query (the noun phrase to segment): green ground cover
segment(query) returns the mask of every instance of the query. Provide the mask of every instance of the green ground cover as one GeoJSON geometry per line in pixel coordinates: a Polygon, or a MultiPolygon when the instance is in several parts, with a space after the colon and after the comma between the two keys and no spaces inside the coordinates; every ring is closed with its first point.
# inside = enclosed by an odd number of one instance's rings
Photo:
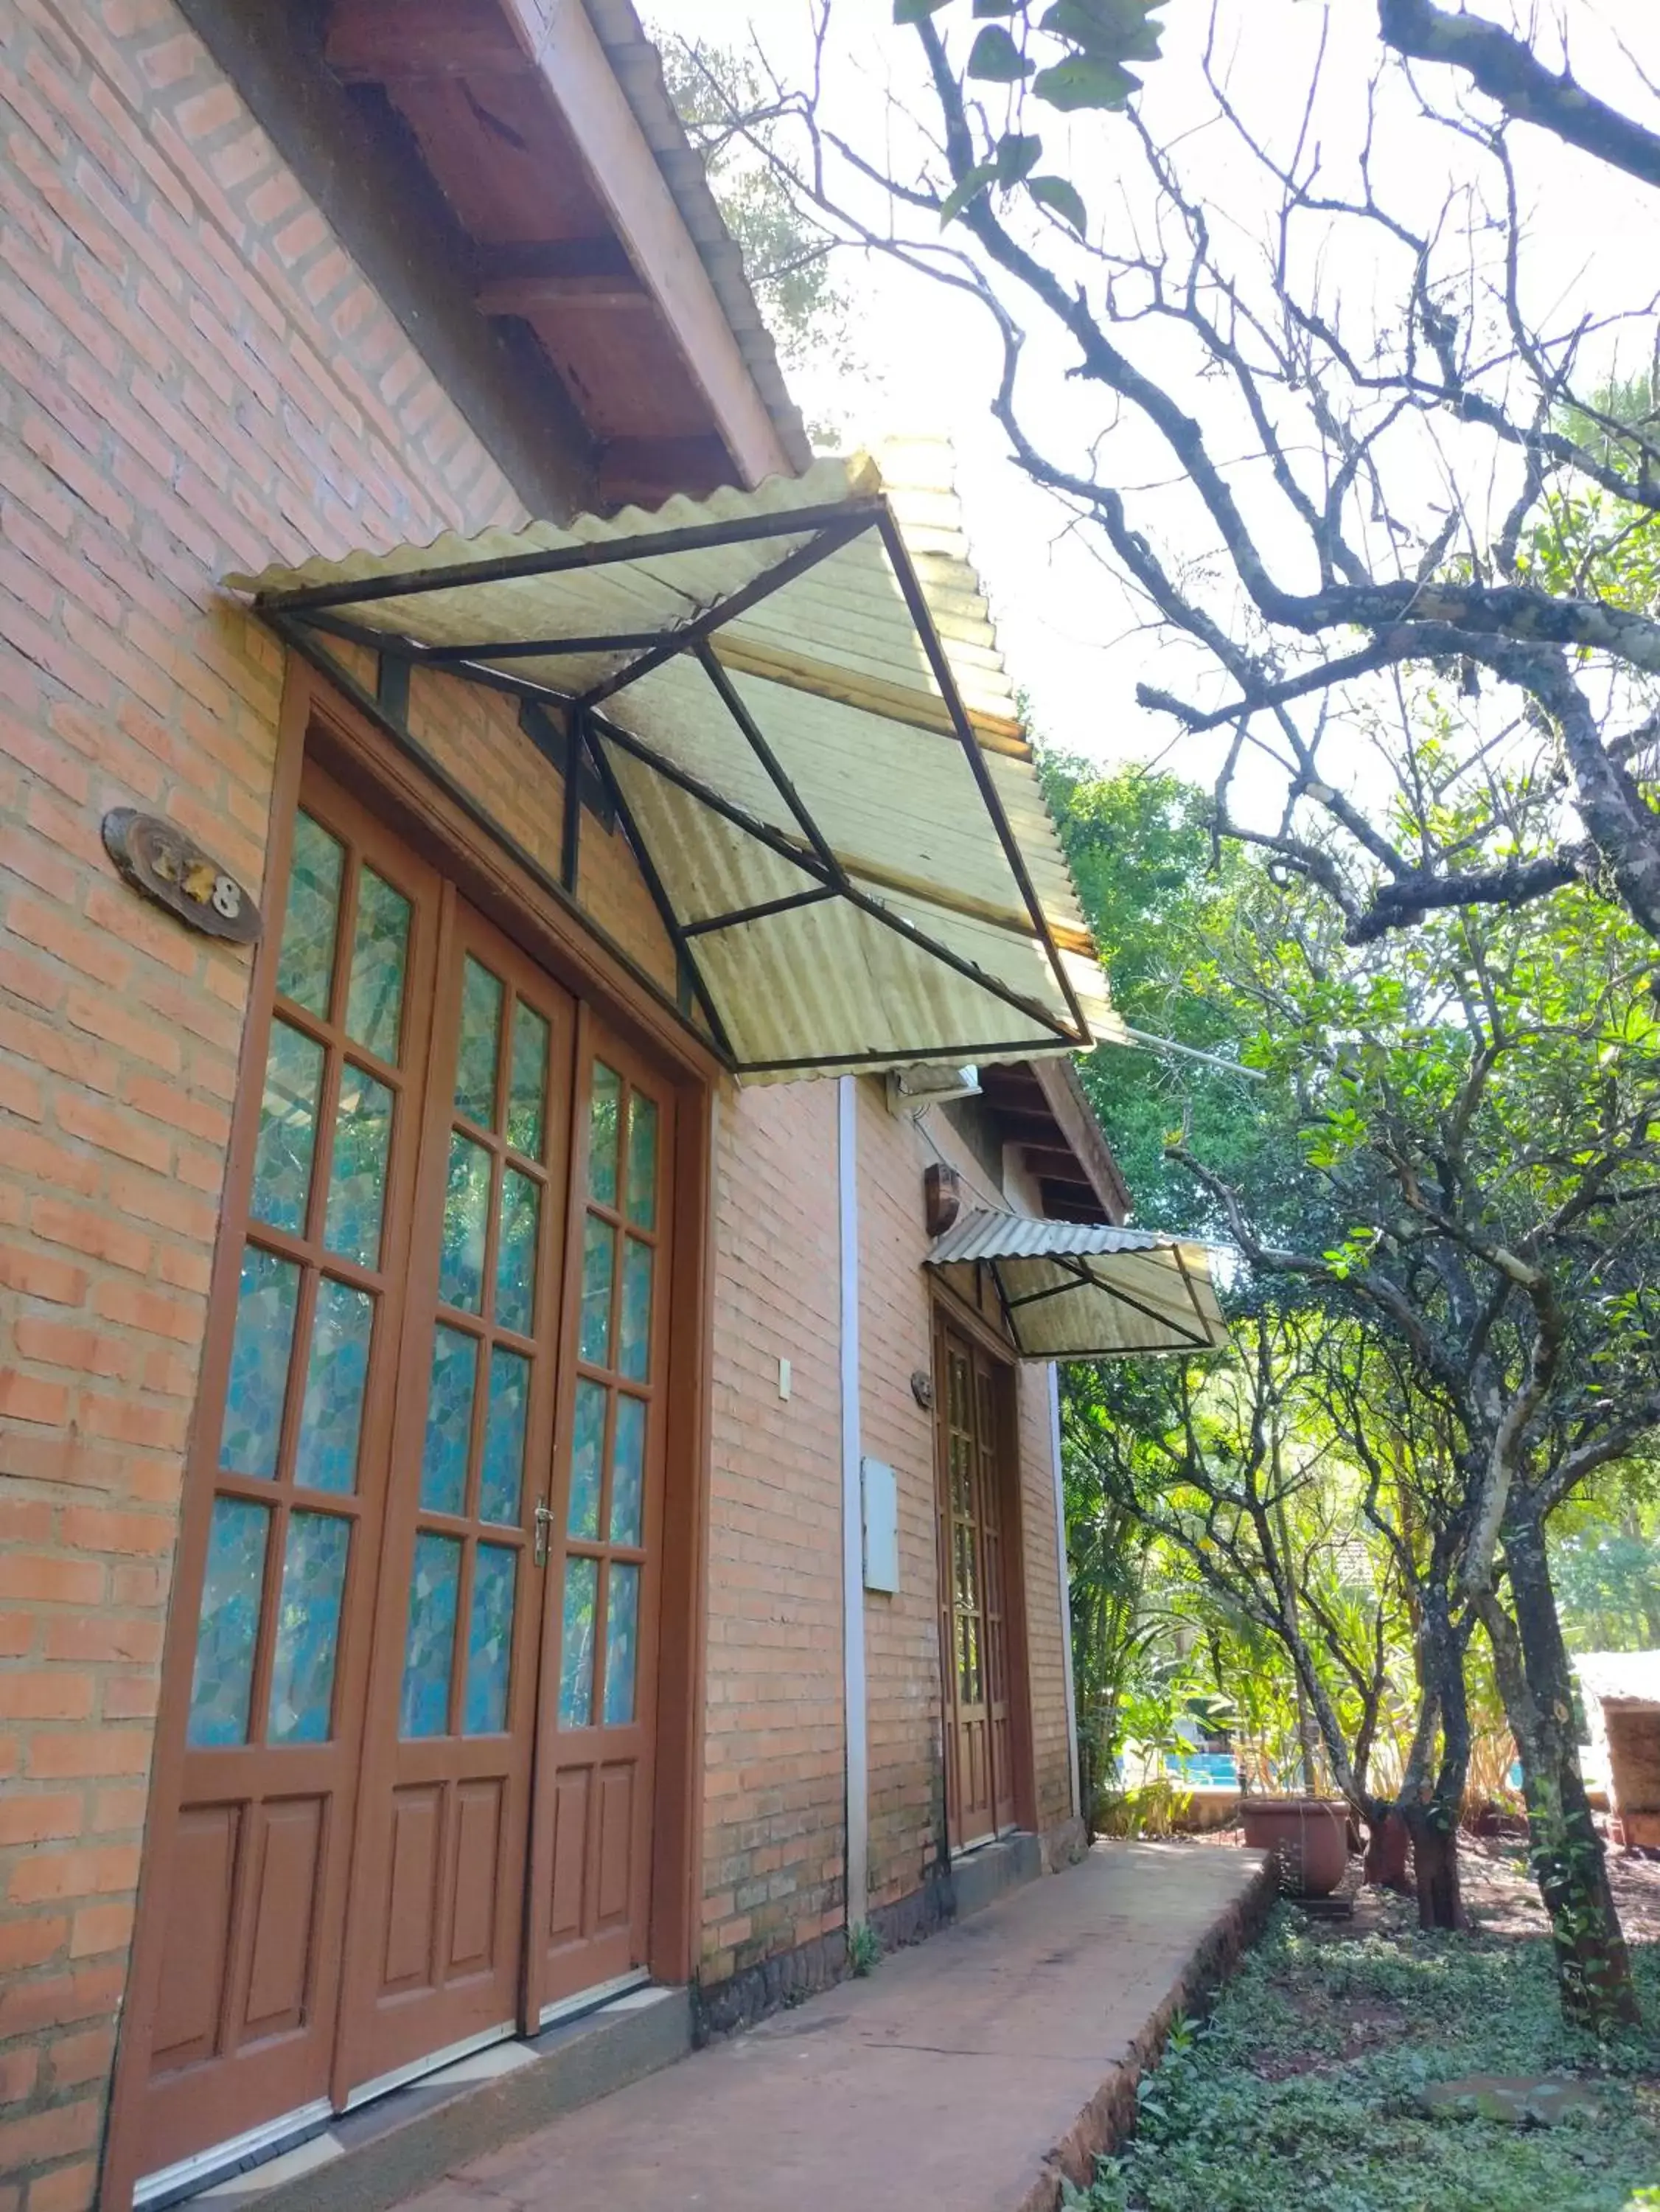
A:
{"type": "Polygon", "coordinates": [[[1660,1943],[1635,1947],[1645,2029],[1602,2045],[1563,2027],[1547,1942],[1518,1933],[1421,1936],[1405,1907],[1391,1900],[1372,1933],[1336,1936],[1283,1905],[1205,2024],[1184,2023],[1142,2087],[1137,2130],[1088,2191],[1068,2201],[1088,2212],[1621,2212],[1660,2180],[1660,1943]],[[1524,2075],[1566,2074],[1595,2093],[1596,2110],[1544,2127],[1455,2115],[1432,2116],[1422,2100],[1428,2085],[1469,2075],[1524,2075]]]}

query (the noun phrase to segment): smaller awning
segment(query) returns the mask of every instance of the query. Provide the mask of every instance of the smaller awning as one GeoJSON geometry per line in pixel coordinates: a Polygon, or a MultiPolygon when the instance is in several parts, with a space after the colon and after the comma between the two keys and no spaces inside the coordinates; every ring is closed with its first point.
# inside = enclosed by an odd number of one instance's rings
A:
{"type": "Polygon", "coordinates": [[[1049,1220],[976,1210],[965,1214],[935,1243],[926,1264],[941,1271],[984,1265],[994,1277],[1006,1322],[1023,1358],[1067,1359],[1199,1352],[1225,1348],[1229,1339],[1212,1282],[1207,1247],[1171,1237],[1106,1225],[1049,1220]]]}

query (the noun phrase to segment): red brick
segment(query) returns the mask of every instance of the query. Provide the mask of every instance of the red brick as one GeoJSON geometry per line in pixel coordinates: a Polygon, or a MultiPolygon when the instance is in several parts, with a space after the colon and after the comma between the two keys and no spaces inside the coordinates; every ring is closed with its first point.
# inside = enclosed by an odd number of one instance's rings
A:
{"type": "Polygon", "coordinates": [[[106,1576],[104,1566],[95,1562],[69,1560],[52,1555],[0,1551],[0,1598],[26,1598],[42,1602],[95,1606],[104,1595],[106,1576]]]}
{"type": "MultiPolygon", "coordinates": [[[[98,2170],[96,2161],[82,2161],[37,2175],[30,2183],[28,2202],[29,2212],[91,2212],[96,2200],[98,2170]]],[[[95,2115],[98,2108],[95,2103],[91,2107],[95,2115]]]]}
{"type": "Polygon", "coordinates": [[[102,1611],[90,1615],[64,1614],[49,1618],[45,1624],[44,1651],[51,1660],[128,1664],[159,1662],[163,1627],[159,1618],[129,1618],[102,1611]]]}
{"type": "Polygon", "coordinates": [[[79,1306],[85,1299],[88,1280],[86,1272],[52,1255],[9,1244],[0,1244],[0,1287],[64,1305],[79,1306]]]}
{"type": "MultiPolygon", "coordinates": [[[[28,1740],[27,1759],[30,1776],[41,1780],[102,1779],[147,1772],[152,1742],[151,1731],[144,1728],[84,1727],[60,1734],[37,1728],[28,1740]]],[[[106,1719],[112,1718],[111,1692],[113,1683],[128,1678],[116,1677],[105,1680],[103,1702],[106,1719]]],[[[154,1692],[148,1711],[154,1711],[154,1692]]]]}
{"type": "Polygon", "coordinates": [[[45,1840],[77,1835],[84,1807],[79,1794],[24,1794],[14,1789],[0,1797],[0,1845],[37,1843],[45,1840]]]}
{"type": "Polygon", "coordinates": [[[69,1972],[17,1980],[0,1986],[0,2039],[37,2032],[41,2029],[79,2023],[104,2012],[121,1997],[124,1978],[124,1966],[93,1964],[78,1966],[69,1972]]]}
{"type": "Polygon", "coordinates": [[[69,1399],[66,1386],[39,1380],[14,1369],[0,1369],[0,1418],[59,1426],[67,1416],[69,1399]]]}
{"type": "Polygon", "coordinates": [[[39,1237],[135,1273],[147,1273],[152,1260],[152,1241],[105,1213],[73,1206],[58,1200],[38,1199],[30,1209],[30,1224],[39,1237]]]}
{"type": "Polygon", "coordinates": [[[62,1915],[33,1915],[0,1921],[0,1975],[15,1975],[27,1969],[42,1966],[63,1948],[69,1933],[69,1920],[62,1915]]]}
{"type": "Polygon", "coordinates": [[[132,1347],[116,1339],[85,1328],[26,1314],[19,1316],[13,1331],[14,1344],[19,1358],[76,1372],[115,1377],[131,1373],[136,1360],[132,1347]]]}
{"type": "Polygon", "coordinates": [[[70,1942],[70,1955],[75,1958],[85,1958],[125,1949],[131,1939],[136,1910],[130,1903],[125,1902],[82,1907],[74,1916],[70,1942]]]}
{"type": "Polygon", "coordinates": [[[40,2069],[40,2054],[37,2049],[21,2048],[0,2054],[0,2106],[19,2104],[28,2099],[34,2088],[40,2069]]]}
{"type": "Polygon", "coordinates": [[[106,2078],[112,2068],[115,2041],[113,2029],[101,2027],[58,2039],[49,2047],[50,2075],[54,2091],[106,2078]]]}
{"type": "Polygon", "coordinates": [[[58,1122],[69,1134],[154,1171],[165,1171],[169,1163],[173,1147],[164,1129],[152,1127],[67,1091],[57,1102],[58,1122]]]}
{"type": "Polygon", "coordinates": [[[137,1881],[139,1854],[136,1845],[109,1844],[59,1850],[40,1850],[18,1863],[12,1870],[8,1893],[12,1901],[24,1905],[133,1890],[137,1881]]]}
{"type": "Polygon", "coordinates": [[[89,1715],[93,1708],[93,1681],[90,1674],[60,1667],[0,1668],[0,1718],[13,1720],[79,1720],[89,1715]]]}

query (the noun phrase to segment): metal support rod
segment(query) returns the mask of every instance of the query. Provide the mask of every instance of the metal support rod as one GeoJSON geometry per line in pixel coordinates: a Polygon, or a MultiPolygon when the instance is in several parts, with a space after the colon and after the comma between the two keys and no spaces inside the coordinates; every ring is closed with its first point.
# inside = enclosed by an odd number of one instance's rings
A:
{"type": "Polygon", "coordinates": [[[730,929],[829,901],[839,896],[834,890],[826,885],[682,925],[685,935],[689,939],[730,929]]]}
{"type": "Polygon", "coordinates": [[[1200,1349],[1210,1349],[1208,1331],[1196,1337],[1168,1311],[1163,1311],[1102,1280],[1087,1269],[1072,1266],[1069,1255],[1046,1254],[1040,1256],[1075,1274],[1077,1279],[1010,1299],[1009,1308],[1012,1313],[1059,1296],[1073,1294],[1080,1288],[1090,1289],[1135,1311],[1200,1349]]]}
{"type": "MultiPolygon", "coordinates": [[[[815,854],[799,848],[780,833],[736,805],[712,787],[657,753],[619,726],[595,714],[590,726],[608,743],[614,744],[780,855],[806,875],[825,881],[827,873],[815,854]]],[[[890,909],[845,878],[833,886],[845,902],[921,949],[1006,1005],[1027,1015],[1049,1036],[1073,1047],[1077,1040],[1052,1013],[890,909]]],[[[875,1055],[895,1060],[897,1053],[875,1055]]],[[[969,1047],[968,1053],[987,1048],[969,1047]]]]}
{"type": "Polygon", "coordinates": [[[573,710],[584,742],[607,789],[661,920],[684,971],[688,977],[724,1058],[736,1066],[736,1056],[721,1015],[688,945],[644,836],[627,803],[612,766],[597,739],[589,714],[579,705],[573,710]]]}
{"type": "Polygon", "coordinates": [[[846,885],[846,871],[797,793],[797,789],[706,638],[697,644],[694,653],[712,684],[826,870],[839,887],[846,885]]]}
{"type": "Polygon", "coordinates": [[[839,501],[610,540],[591,541],[545,551],[399,572],[394,574],[257,595],[257,611],[294,615],[390,599],[554,574],[788,536],[807,535],[857,517],[865,527],[886,511],[881,498],[839,501]]]}
{"type": "Polygon", "coordinates": [[[582,803],[581,785],[585,735],[583,710],[573,708],[566,719],[566,748],[563,798],[561,872],[566,889],[574,898],[578,895],[582,803]]]}
{"type": "Polygon", "coordinates": [[[708,609],[637,661],[582,695],[585,704],[597,706],[655,671],[837,553],[880,518],[863,515],[823,529],[809,543],[708,609]]]}
{"type": "Polygon", "coordinates": [[[1039,939],[1045,946],[1052,970],[1075,1024],[1078,1044],[1087,1049],[1092,1040],[1089,1027],[1052,935],[1022,854],[1004,811],[994,781],[961,700],[949,662],[939,639],[931,611],[896,522],[885,506],[876,526],[954,729],[1039,939]]]}

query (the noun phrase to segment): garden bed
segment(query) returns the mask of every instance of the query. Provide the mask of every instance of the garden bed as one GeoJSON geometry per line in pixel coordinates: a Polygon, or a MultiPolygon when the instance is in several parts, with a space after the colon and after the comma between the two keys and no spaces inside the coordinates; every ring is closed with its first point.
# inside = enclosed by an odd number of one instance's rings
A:
{"type": "Polygon", "coordinates": [[[1491,1843],[1466,1851],[1463,1887],[1474,1928],[1468,1936],[1421,1935],[1409,1901],[1366,1892],[1349,1923],[1313,1923],[1284,1905],[1206,2023],[1178,2032],[1160,2067],[1142,2084],[1139,2127],[1076,2205],[1108,2212],[1621,2212],[1639,2189],[1660,2184],[1660,1865],[1615,1856],[1610,1865],[1633,1951],[1646,2027],[1603,2045],[1562,2026],[1542,1911],[1518,1850],[1491,1843]],[[1547,2125],[1484,2118],[1469,2104],[1433,2113],[1425,2093],[1467,2076],[1560,2077],[1590,2093],[1590,2106],[1547,2125]]]}

